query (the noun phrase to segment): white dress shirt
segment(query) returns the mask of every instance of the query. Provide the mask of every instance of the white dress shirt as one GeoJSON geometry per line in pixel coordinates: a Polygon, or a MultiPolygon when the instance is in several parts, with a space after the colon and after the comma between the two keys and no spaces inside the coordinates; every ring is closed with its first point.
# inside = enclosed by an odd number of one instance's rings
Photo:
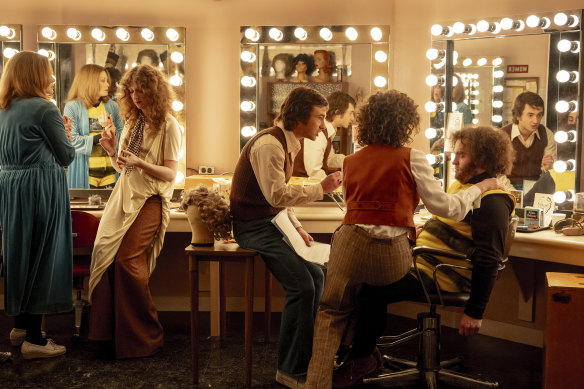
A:
{"type": "MultiPolygon", "coordinates": [[[[317,138],[313,141],[307,138],[304,139],[304,166],[309,178],[314,179],[322,180],[328,175],[323,169],[323,164],[324,156],[328,141],[323,132],[319,132],[317,138]]],[[[327,159],[327,165],[331,168],[341,168],[345,155],[341,154],[335,154],[333,146],[331,149],[327,159]]],[[[332,140],[336,133],[336,128],[329,122],[325,120],[325,124],[329,138],[332,140]]]]}

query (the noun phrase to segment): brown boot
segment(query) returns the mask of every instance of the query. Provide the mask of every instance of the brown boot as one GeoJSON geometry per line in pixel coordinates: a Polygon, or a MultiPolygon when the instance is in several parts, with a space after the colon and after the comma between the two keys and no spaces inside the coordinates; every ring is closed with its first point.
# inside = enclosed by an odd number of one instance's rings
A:
{"type": "Polygon", "coordinates": [[[332,388],[347,388],[351,387],[361,380],[363,377],[367,376],[376,371],[377,367],[377,360],[374,355],[369,355],[371,356],[360,358],[352,359],[346,362],[338,369],[333,373],[332,388]]]}

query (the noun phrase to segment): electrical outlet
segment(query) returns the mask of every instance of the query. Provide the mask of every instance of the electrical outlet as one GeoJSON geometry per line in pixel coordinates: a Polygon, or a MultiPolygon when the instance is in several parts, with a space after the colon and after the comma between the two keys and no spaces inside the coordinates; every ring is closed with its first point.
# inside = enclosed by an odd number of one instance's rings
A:
{"type": "Polygon", "coordinates": [[[210,174],[208,175],[214,174],[214,167],[210,166],[199,166],[199,170],[198,168],[199,174],[210,174]]]}

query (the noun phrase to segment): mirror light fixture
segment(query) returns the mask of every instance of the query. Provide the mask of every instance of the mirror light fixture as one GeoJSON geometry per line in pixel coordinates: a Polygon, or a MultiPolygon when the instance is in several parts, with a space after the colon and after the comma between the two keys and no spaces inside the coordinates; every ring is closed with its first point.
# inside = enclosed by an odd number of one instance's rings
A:
{"type": "Polygon", "coordinates": [[[387,53],[381,50],[377,50],[379,51],[376,51],[374,57],[377,62],[383,62],[387,61],[388,58],[387,53]]]}
{"type": "Polygon", "coordinates": [[[94,28],[91,33],[92,37],[95,39],[99,41],[103,41],[105,39],[106,35],[104,31],[98,28],[94,28]]]}
{"type": "Polygon", "coordinates": [[[445,58],[446,54],[447,53],[443,50],[439,50],[434,48],[430,48],[426,53],[427,60],[428,59],[432,61],[437,59],[441,59],[445,58]]]}
{"type": "Polygon", "coordinates": [[[240,107],[242,111],[249,112],[254,110],[255,108],[255,103],[252,101],[246,101],[248,100],[241,102],[240,107]]]}
{"type": "Polygon", "coordinates": [[[126,29],[122,28],[118,28],[116,31],[116,35],[120,40],[124,41],[128,41],[130,37],[130,35],[128,31],[126,29]]]}
{"type": "Polygon", "coordinates": [[[551,23],[550,19],[547,17],[541,17],[541,18],[535,15],[531,15],[527,17],[526,22],[527,26],[531,28],[536,28],[538,27],[544,29],[550,28],[549,27],[551,23]]]}
{"type": "Polygon", "coordinates": [[[555,107],[556,111],[560,113],[572,112],[577,111],[577,102],[572,100],[573,101],[568,102],[564,100],[560,100],[556,103],[555,107]]]}
{"type": "Polygon", "coordinates": [[[432,165],[439,164],[443,163],[444,159],[444,158],[443,154],[427,154],[426,157],[427,161],[432,165]]]}
{"type": "Polygon", "coordinates": [[[175,42],[179,39],[179,35],[178,31],[172,28],[168,28],[170,29],[167,29],[166,34],[167,38],[172,41],[175,42]]]}
{"type": "Polygon", "coordinates": [[[554,138],[557,143],[575,142],[577,138],[577,136],[576,131],[572,130],[568,131],[557,130],[554,136],[554,138]]]}
{"type": "Polygon", "coordinates": [[[379,41],[382,39],[383,35],[383,34],[382,30],[378,27],[373,27],[370,31],[371,38],[375,41],[379,41]]]}
{"type": "Polygon", "coordinates": [[[283,32],[277,28],[274,27],[269,30],[269,35],[273,40],[277,41],[281,41],[283,37],[283,32]]]}
{"type": "Polygon", "coordinates": [[[255,42],[259,40],[260,37],[260,33],[256,30],[252,28],[247,28],[249,29],[246,29],[244,34],[246,38],[250,40],[255,42]]]}
{"type": "Polygon", "coordinates": [[[7,39],[13,39],[16,35],[16,30],[13,28],[8,27],[8,26],[3,25],[1,26],[0,27],[0,36],[4,37],[7,39]]]}
{"type": "Polygon", "coordinates": [[[572,71],[560,70],[556,75],[556,79],[561,83],[569,82],[573,83],[577,83],[579,80],[579,73],[576,71],[572,71]]]}
{"type": "Polygon", "coordinates": [[[323,40],[329,41],[332,39],[333,35],[332,31],[328,28],[326,27],[322,27],[324,28],[321,28],[319,33],[323,40]]]}
{"type": "Polygon", "coordinates": [[[257,130],[255,126],[243,126],[241,130],[241,135],[244,137],[248,138],[256,134],[257,132],[257,130]]]}
{"type": "Polygon", "coordinates": [[[353,27],[350,27],[346,29],[345,33],[348,39],[352,41],[356,40],[358,36],[358,34],[357,30],[353,27]]]}
{"type": "Polygon", "coordinates": [[[254,77],[248,76],[243,76],[241,79],[241,84],[246,87],[254,87],[256,84],[256,80],[254,77]]]}
{"type": "Polygon", "coordinates": [[[525,23],[521,20],[514,20],[510,18],[506,17],[501,20],[500,24],[502,29],[505,30],[510,30],[521,31],[525,28],[525,23]]]}
{"type": "Polygon", "coordinates": [[[571,41],[564,39],[563,39],[558,42],[557,47],[560,52],[567,52],[569,51],[573,53],[578,53],[580,50],[580,43],[577,41],[571,41]]]}
{"type": "Polygon", "coordinates": [[[5,57],[8,59],[12,58],[15,54],[19,52],[19,51],[13,48],[8,47],[4,49],[3,53],[4,57],[5,57]]]}
{"type": "Polygon", "coordinates": [[[143,28],[141,32],[141,36],[142,36],[144,40],[148,41],[152,41],[154,38],[154,32],[151,30],[147,28],[143,28]]]}
{"type": "Polygon", "coordinates": [[[425,137],[429,139],[433,139],[438,137],[441,138],[444,136],[444,130],[442,129],[438,129],[430,127],[425,130],[425,137]]]}
{"type": "Polygon", "coordinates": [[[53,29],[49,27],[44,27],[41,32],[42,36],[46,38],[47,39],[52,40],[56,39],[57,35],[56,31],[53,29]]]}
{"type": "Polygon", "coordinates": [[[172,86],[176,87],[181,86],[183,82],[182,77],[180,77],[177,73],[169,78],[169,82],[172,86]]]}
{"type": "Polygon", "coordinates": [[[304,40],[306,39],[308,35],[306,30],[305,29],[301,27],[297,27],[294,32],[295,37],[300,40],[304,40]]]}
{"type": "Polygon", "coordinates": [[[554,23],[559,26],[577,27],[579,20],[578,16],[574,15],[568,15],[562,12],[558,13],[554,16],[554,23]]]}
{"type": "Polygon", "coordinates": [[[182,63],[184,60],[184,55],[181,53],[177,51],[175,51],[171,53],[170,58],[174,63],[182,63]]]}
{"type": "Polygon", "coordinates": [[[252,63],[255,62],[256,58],[256,54],[250,51],[244,50],[241,54],[240,56],[241,60],[248,63],[252,63]]]}
{"type": "Polygon", "coordinates": [[[387,84],[387,80],[385,77],[381,76],[378,76],[374,78],[373,82],[376,87],[381,88],[385,87],[387,84]]]}
{"type": "Polygon", "coordinates": [[[177,100],[176,100],[174,101],[173,101],[171,106],[174,111],[180,111],[184,108],[184,104],[181,102],[177,100]]]}
{"type": "Polygon", "coordinates": [[[82,34],[81,33],[79,30],[73,27],[67,29],[67,35],[69,38],[74,40],[77,41],[80,39],[81,39],[82,34]]]}
{"type": "Polygon", "coordinates": [[[555,204],[559,204],[563,203],[567,201],[573,201],[575,196],[575,191],[573,190],[569,190],[565,191],[559,191],[554,193],[553,197],[555,204]]]}

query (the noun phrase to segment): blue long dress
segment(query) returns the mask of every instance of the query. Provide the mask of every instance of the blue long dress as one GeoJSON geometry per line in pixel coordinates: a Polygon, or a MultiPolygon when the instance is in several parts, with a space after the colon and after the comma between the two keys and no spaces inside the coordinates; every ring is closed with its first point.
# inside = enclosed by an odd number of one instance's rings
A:
{"type": "Polygon", "coordinates": [[[8,315],[17,315],[25,312],[36,314],[64,312],[72,309],[72,240],[71,217],[65,169],[75,158],[75,151],[66,135],[61,115],[55,105],[43,98],[16,98],[7,110],[0,110],[0,226],[2,230],[2,271],[4,279],[5,309],[8,315]]]}

